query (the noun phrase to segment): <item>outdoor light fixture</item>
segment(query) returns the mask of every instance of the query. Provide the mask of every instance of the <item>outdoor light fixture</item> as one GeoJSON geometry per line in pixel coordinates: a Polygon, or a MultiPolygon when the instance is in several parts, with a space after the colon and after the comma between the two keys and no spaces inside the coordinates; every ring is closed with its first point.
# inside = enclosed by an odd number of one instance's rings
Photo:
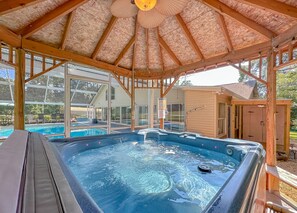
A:
{"type": "Polygon", "coordinates": [[[152,9],[156,6],[157,0],[134,0],[135,4],[140,10],[144,11],[148,11],[152,9]]]}
{"type": "Polygon", "coordinates": [[[127,18],[132,17],[137,15],[137,20],[140,25],[145,28],[153,28],[157,27],[164,21],[166,17],[172,16],[180,14],[190,0],[113,0],[113,2],[110,9],[112,14],[116,17],[121,18],[127,18]]]}

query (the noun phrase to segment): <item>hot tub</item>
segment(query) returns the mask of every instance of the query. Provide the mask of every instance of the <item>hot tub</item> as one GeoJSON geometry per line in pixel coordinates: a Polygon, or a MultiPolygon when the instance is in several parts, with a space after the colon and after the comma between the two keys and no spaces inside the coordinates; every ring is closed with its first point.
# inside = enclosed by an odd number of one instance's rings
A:
{"type": "Polygon", "coordinates": [[[62,169],[79,204],[84,212],[185,212],[263,212],[263,204],[265,200],[265,177],[264,166],[265,152],[260,144],[251,142],[231,139],[220,140],[203,137],[192,133],[175,133],[153,129],[131,133],[127,133],[77,138],[52,140],[51,144],[62,169]]]}

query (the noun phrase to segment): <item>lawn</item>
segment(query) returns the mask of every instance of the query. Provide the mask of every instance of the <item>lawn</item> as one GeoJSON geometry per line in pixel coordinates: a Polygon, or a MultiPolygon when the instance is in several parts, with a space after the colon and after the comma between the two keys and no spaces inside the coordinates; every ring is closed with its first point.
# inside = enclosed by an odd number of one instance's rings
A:
{"type": "Polygon", "coordinates": [[[290,139],[295,139],[296,141],[297,137],[297,131],[290,131],[290,139]]]}

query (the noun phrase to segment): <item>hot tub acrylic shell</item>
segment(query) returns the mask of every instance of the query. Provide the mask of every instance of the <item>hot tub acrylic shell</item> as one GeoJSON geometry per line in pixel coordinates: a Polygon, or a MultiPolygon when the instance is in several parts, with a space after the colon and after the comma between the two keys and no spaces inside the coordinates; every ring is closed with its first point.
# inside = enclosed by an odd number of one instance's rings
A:
{"type": "Polygon", "coordinates": [[[64,173],[80,205],[84,212],[103,212],[81,186],[65,163],[65,160],[85,150],[92,149],[125,142],[150,140],[161,141],[172,141],[179,143],[209,150],[225,154],[230,156],[240,162],[239,166],[226,182],[213,199],[208,204],[204,211],[209,213],[263,212],[266,198],[265,195],[265,189],[266,179],[264,163],[265,163],[265,152],[263,148],[260,144],[253,142],[234,139],[217,139],[202,137],[194,133],[176,133],[155,129],[148,129],[130,133],[123,133],[108,135],[83,137],[79,138],[57,139],[50,142],[64,173]]]}

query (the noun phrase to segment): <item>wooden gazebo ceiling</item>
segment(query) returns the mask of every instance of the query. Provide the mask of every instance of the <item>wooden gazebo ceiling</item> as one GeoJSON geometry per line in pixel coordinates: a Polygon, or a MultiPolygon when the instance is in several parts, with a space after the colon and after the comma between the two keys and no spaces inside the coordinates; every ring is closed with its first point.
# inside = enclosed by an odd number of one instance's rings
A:
{"type": "Polygon", "coordinates": [[[218,66],[222,63],[230,63],[263,53],[271,48],[271,40],[289,29],[297,25],[297,0],[189,0],[188,4],[180,14],[166,19],[158,28],[146,29],[137,24],[136,17],[128,18],[114,18],[110,12],[111,0],[7,0],[0,0],[0,26],[2,31],[9,29],[21,38],[21,48],[42,53],[105,69],[119,75],[131,76],[133,69],[137,78],[163,78],[207,68],[209,66],[218,66]]]}

